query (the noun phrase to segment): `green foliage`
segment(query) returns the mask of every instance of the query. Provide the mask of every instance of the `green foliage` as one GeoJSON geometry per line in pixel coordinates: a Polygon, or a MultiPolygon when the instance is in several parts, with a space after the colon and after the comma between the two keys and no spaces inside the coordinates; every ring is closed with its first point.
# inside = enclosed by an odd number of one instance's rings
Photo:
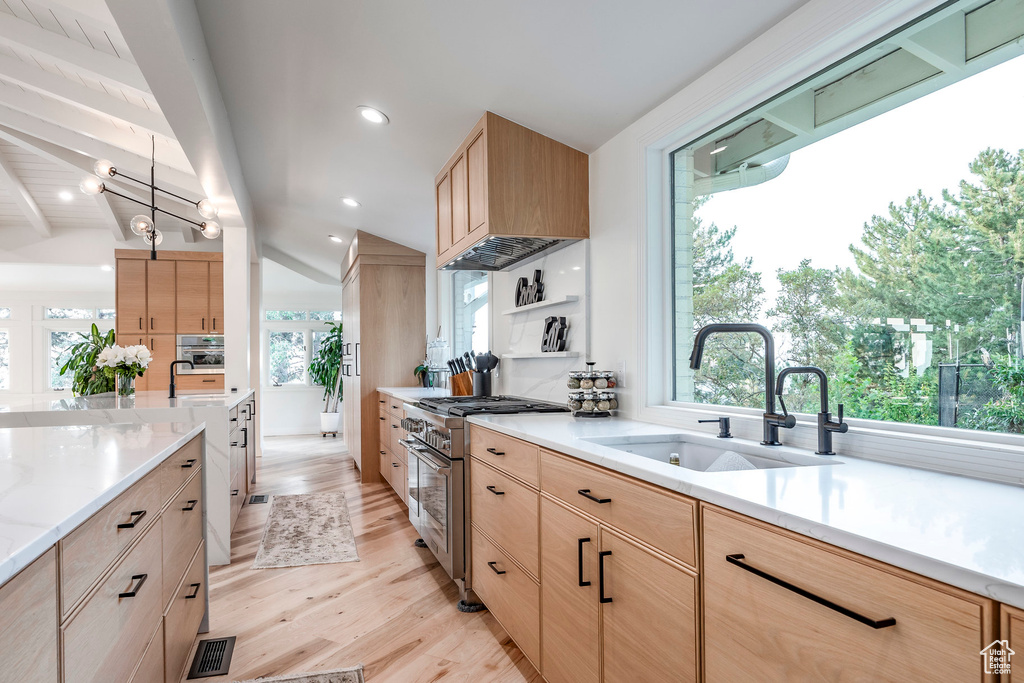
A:
{"type": "Polygon", "coordinates": [[[325,323],[330,329],[322,338],[318,352],[312,361],[308,369],[311,380],[315,383],[324,387],[325,412],[337,412],[338,403],[343,399],[343,382],[340,373],[343,350],[343,336],[341,324],[325,323]]]}
{"type": "Polygon", "coordinates": [[[989,431],[1024,433],[1024,363],[1020,359],[1007,358],[996,360],[990,371],[990,376],[995,385],[1004,392],[1001,398],[990,401],[973,413],[962,417],[958,426],[989,431]]]}
{"type": "Polygon", "coordinates": [[[115,346],[115,334],[113,329],[101,334],[97,326],[94,322],[89,333],[79,333],[82,341],[68,348],[61,360],[64,361],[60,368],[60,376],[72,372],[72,391],[77,396],[83,396],[114,391],[116,387],[114,372],[96,367],[97,357],[104,348],[115,346]]]}

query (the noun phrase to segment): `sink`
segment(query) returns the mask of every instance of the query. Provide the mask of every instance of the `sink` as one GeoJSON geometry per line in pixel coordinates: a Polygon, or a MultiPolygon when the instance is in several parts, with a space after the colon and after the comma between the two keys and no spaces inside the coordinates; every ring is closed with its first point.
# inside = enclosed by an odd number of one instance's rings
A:
{"type": "Polygon", "coordinates": [[[829,465],[842,464],[835,460],[802,452],[792,448],[763,446],[749,442],[722,440],[729,443],[718,444],[718,439],[710,437],[714,445],[700,442],[707,437],[679,434],[619,437],[615,436],[582,438],[581,440],[668,464],[672,453],[678,454],[680,467],[696,471],[711,472],[829,465]]]}

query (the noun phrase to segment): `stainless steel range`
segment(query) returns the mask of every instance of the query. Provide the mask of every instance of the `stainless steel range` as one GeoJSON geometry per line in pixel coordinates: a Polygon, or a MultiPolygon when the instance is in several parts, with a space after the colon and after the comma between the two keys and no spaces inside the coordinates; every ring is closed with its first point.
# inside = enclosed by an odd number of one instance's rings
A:
{"type": "Polygon", "coordinates": [[[494,397],[453,397],[422,399],[418,404],[405,404],[406,417],[401,425],[409,434],[402,442],[408,452],[408,502],[410,519],[425,543],[460,588],[460,610],[473,611],[478,602],[472,591],[468,545],[465,540],[470,523],[468,493],[469,468],[464,461],[468,455],[469,433],[465,426],[464,417],[480,414],[553,413],[569,411],[563,405],[516,397],[498,396],[494,397]]]}

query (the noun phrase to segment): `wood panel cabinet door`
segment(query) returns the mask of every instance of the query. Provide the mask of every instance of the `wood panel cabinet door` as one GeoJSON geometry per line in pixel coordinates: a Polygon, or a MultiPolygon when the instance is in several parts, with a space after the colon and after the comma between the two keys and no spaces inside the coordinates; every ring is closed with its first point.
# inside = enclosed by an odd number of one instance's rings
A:
{"type": "Polygon", "coordinates": [[[210,298],[210,264],[205,261],[179,261],[176,268],[176,291],[177,321],[176,330],[178,334],[207,334],[212,332],[212,323],[209,310],[210,298]]]}
{"type": "Polygon", "coordinates": [[[223,334],[224,324],[224,298],[223,261],[211,261],[209,265],[209,310],[210,320],[209,325],[211,333],[223,334]]]}
{"type": "Polygon", "coordinates": [[[598,564],[599,593],[603,575],[602,636],[603,681],[607,683],[661,682],[670,683],[694,682],[699,681],[697,614],[698,594],[697,577],[681,565],[647,549],[602,526],[598,564]]]}
{"type": "MultiPolygon", "coordinates": [[[[1019,653],[1018,658],[1024,655],[1024,610],[1019,609],[1005,605],[1001,605],[1001,629],[1000,638],[1009,642],[1009,649],[1019,653]]],[[[1015,667],[1011,658],[1011,671],[1002,675],[1003,683],[1014,683],[1014,681],[1024,681],[1024,668],[1018,663],[1015,667]],[[1018,675],[1013,676],[1015,670],[1018,675]]]]}
{"type": "Polygon", "coordinates": [[[157,261],[146,261],[147,314],[149,323],[148,331],[153,334],[176,334],[176,263],[172,261],[157,261]]]}
{"type": "Polygon", "coordinates": [[[541,659],[543,676],[550,683],[596,683],[600,680],[599,639],[598,524],[547,498],[541,498],[541,551],[541,659]]]}
{"type": "Polygon", "coordinates": [[[453,243],[452,236],[452,203],[450,174],[446,174],[436,188],[437,232],[438,254],[443,255],[450,249],[453,243]]]}
{"type": "Polygon", "coordinates": [[[466,156],[467,160],[468,206],[468,229],[471,234],[479,230],[486,231],[488,219],[487,166],[487,135],[485,129],[467,148],[466,156]]]}
{"type": "Polygon", "coordinates": [[[51,548],[0,588],[0,683],[58,683],[58,672],[57,581],[55,550],[51,548]]]}
{"type": "Polygon", "coordinates": [[[116,326],[118,334],[142,334],[149,330],[146,289],[147,281],[146,261],[133,259],[118,259],[116,275],[116,299],[117,315],[116,326]]]}
{"type": "Polygon", "coordinates": [[[451,180],[452,230],[452,238],[453,244],[457,244],[469,234],[467,163],[463,154],[453,166],[449,175],[451,180]]]}
{"type": "MultiPolygon", "coordinates": [[[[170,375],[170,363],[176,359],[176,336],[172,333],[162,335],[150,335],[147,339],[147,345],[152,354],[152,359],[143,378],[146,380],[145,389],[152,391],[169,391],[170,375]]],[[[136,390],[139,390],[139,380],[136,380],[136,390]]]]}

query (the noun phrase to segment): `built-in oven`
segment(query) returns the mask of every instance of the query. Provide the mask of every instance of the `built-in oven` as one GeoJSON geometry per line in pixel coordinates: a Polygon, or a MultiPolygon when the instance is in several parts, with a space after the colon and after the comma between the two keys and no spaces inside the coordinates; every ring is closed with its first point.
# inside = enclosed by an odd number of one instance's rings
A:
{"type": "Polygon", "coordinates": [[[179,366],[178,374],[224,374],[224,335],[177,335],[177,360],[190,361],[195,367],[179,366]]]}
{"type": "Polygon", "coordinates": [[[464,463],[461,459],[453,460],[441,452],[417,440],[410,438],[402,442],[408,453],[409,509],[410,520],[428,547],[449,575],[457,579],[464,577],[465,570],[464,539],[464,463]]]}

